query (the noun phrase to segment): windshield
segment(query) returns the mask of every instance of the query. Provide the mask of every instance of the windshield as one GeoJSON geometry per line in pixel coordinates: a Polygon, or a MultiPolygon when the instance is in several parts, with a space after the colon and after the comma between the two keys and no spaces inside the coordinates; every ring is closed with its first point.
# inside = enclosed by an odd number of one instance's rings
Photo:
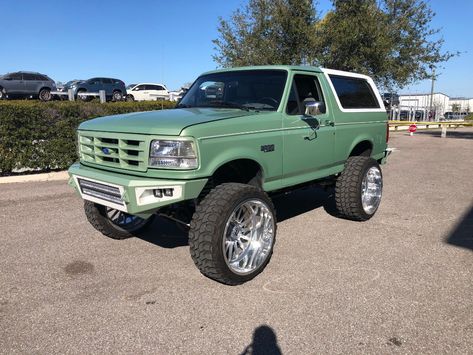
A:
{"type": "Polygon", "coordinates": [[[199,77],[186,94],[178,106],[182,108],[197,107],[238,108],[248,110],[250,109],[274,111],[278,109],[282,96],[287,76],[287,72],[282,70],[249,70],[245,71],[235,71],[216,73],[206,75],[199,77]]]}
{"type": "Polygon", "coordinates": [[[131,89],[138,84],[130,84],[125,88],[127,89],[131,89]]]}

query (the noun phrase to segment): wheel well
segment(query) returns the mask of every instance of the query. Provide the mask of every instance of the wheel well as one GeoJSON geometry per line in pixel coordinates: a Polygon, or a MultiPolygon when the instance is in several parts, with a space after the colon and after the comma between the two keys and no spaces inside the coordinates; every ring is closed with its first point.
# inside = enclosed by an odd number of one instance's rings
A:
{"type": "Polygon", "coordinates": [[[49,87],[44,86],[46,87],[41,87],[39,91],[38,92],[38,93],[42,91],[43,89],[47,89],[47,90],[51,91],[51,88],[49,87]]]}
{"type": "Polygon", "coordinates": [[[227,182],[249,183],[252,179],[258,175],[258,173],[262,175],[262,169],[260,165],[253,160],[249,159],[239,159],[228,162],[221,166],[216,170],[212,176],[213,181],[216,185],[227,182]]]}
{"type": "Polygon", "coordinates": [[[115,89],[114,88],[113,93],[117,92],[121,93],[123,92],[119,89],[115,89]]]}
{"type": "Polygon", "coordinates": [[[359,142],[352,150],[349,156],[371,156],[372,151],[373,147],[371,142],[364,140],[366,141],[359,142]]]}

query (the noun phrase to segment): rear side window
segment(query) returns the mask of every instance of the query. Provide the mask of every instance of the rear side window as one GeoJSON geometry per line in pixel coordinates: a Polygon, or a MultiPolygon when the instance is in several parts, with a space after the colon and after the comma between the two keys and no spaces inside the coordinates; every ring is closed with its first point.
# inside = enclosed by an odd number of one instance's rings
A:
{"type": "Polygon", "coordinates": [[[334,75],[329,75],[335,89],[336,93],[343,108],[348,109],[378,108],[380,108],[379,103],[370,85],[366,79],[361,78],[349,77],[334,75]]]}
{"type": "Polygon", "coordinates": [[[113,81],[110,79],[106,78],[102,78],[102,83],[107,84],[113,84],[113,81]]]}
{"type": "Polygon", "coordinates": [[[29,81],[33,81],[40,80],[37,77],[37,75],[28,73],[23,73],[23,80],[29,81]]]}

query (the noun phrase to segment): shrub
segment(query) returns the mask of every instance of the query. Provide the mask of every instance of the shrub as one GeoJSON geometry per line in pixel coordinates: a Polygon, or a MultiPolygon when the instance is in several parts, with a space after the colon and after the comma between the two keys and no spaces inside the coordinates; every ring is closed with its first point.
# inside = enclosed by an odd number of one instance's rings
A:
{"type": "Polygon", "coordinates": [[[95,117],[141,111],[147,111],[165,109],[174,107],[175,103],[167,101],[151,102],[113,102],[102,104],[98,101],[84,102],[56,101],[44,103],[37,101],[0,101],[0,175],[9,175],[14,171],[47,171],[67,168],[71,164],[77,160],[76,141],[76,129],[81,122],[95,117]]]}

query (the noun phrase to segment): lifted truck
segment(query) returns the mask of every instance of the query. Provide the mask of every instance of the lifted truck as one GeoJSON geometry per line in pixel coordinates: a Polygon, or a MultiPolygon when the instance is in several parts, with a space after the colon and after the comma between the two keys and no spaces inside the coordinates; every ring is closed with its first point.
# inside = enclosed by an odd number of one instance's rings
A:
{"type": "Polygon", "coordinates": [[[276,213],[269,194],[314,183],[334,185],[337,212],[342,217],[358,221],[368,220],[374,215],[380,203],[382,192],[382,173],[379,164],[384,164],[387,158],[388,122],[382,99],[372,79],[364,75],[313,67],[295,66],[263,66],[226,69],[205,73],[197,79],[175,109],[102,117],[82,123],[78,129],[80,161],[69,168],[70,182],[85,201],[85,213],[90,223],[103,234],[114,239],[123,239],[135,235],[145,228],[158,213],[189,227],[189,242],[192,259],[204,275],[222,283],[232,285],[244,283],[259,274],[270,261],[276,237],[276,213]]]}

